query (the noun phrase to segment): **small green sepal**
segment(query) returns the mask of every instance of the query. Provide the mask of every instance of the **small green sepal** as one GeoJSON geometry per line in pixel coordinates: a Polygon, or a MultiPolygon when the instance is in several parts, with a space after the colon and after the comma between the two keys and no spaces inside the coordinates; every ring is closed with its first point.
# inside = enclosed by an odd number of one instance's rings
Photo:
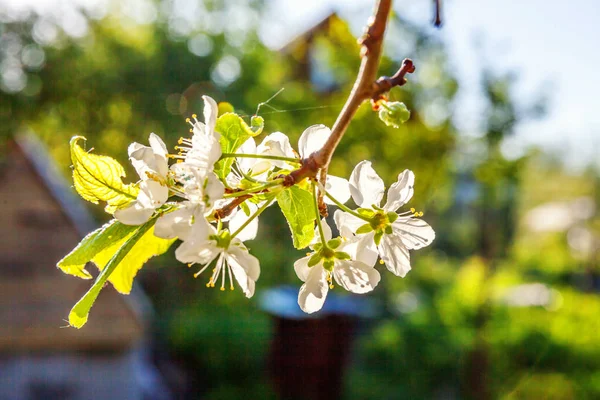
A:
{"type": "Polygon", "coordinates": [[[321,252],[315,252],[310,258],[308,262],[308,267],[312,267],[316,265],[321,261],[322,257],[320,253],[321,252]]]}
{"type": "Polygon", "coordinates": [[[342,241],[340,237],[337,237],[332,239],[327,242],[327,246],[332,249],[335,249],[340,246],[340,245],[342,241]]]}
{"type": "Polygon", "coordinates": [[[339,252],[335,252],[334,256],[336,259],[345,260],[350,260],[351,258],[351,257],[348,253],[340,251],[339,252]]]}
{"type": "Polygon", "coordinates": [[[384,232],[382,231],[377,231],[374,236],[374,241],[376,245],[379,245],[384,234],[384,232]]]}
{"type": "Polygon", "coordinates": [[[366,223],[357,229],[356,233],[359,234],[364,234],[373,231],[373,229],[370,223],[366,223]]]}
{"type": "Polygon", "coordinates": [[[394,212],[388,212],[386,215],[390,223],[392,223],[396,221],[398,217],[398,214],[394,212]]]}

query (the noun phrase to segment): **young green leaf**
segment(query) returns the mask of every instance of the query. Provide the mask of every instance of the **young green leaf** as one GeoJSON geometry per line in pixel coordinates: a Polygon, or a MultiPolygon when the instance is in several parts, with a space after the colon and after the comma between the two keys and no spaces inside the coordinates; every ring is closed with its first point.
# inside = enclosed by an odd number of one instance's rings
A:
{"type": "Polygon", "coordinates": [[[124,225],[112,219],[111,221],[84,237],[78,245],[67,255],[56,264],[65,273],[85,279],[92,279],[92,276],[85,268],[86,263],[92,260],[96,255],[105,250],[113,244],[120,243],[133,233],[137,226],[124,225]]]}
{"type": "Polygon", "coordinates": [[[96,204],[102,201],[107,203],[105,211],[111,214],[116,210],[125,206],[137,198],[138,188],[134,185],[127,185],[123,183],[121,178],[125,177],[125,173],[123,168],[117,161],[110,157],[93,154],[85,151],[78,143],[81,140],[85,140],[85,138],[80,136],[75,136],[70,140],[71,157],[73,168],[73,176],[74,186],[77,191],[84,199],[96,204]]]}
{"type": "MultiPolygon", "coordinates": [[[[156,219],[154,218],[143,225],[135,227],[135,229],[105,250],[99,252],[90,260],[97,263],[101,271],[93,285],[83,297],[78,301],[69,314],[69,322],[72,327],[81,328],[87,321],[90,310],[105,283],[109,280],[120,293],[130,293],[134,276],[144,263],[152,256],[162,254],[167,250],[174,240],[161,239],[154,236],[153,229],[156,219]]],[[[80,250],[76,248],[72,259],[79,260],[84,259],[83,254],[87,251],[91,254],[93,250],[80,250]]],[[[121,225],[120,223],[114,221],[104,232],[109,231],[111,227],[121,225]]],[[[115,227],[115,231],[119,228],[115,227]]]]}
{"type": "MultiPolygon", "coordinates": [[[[258,135],[262,132],[262,128],[253,127],[249,127],[243,119],[234,113],[226,113],[218,117],[216,124],[215,131],[220,133],[220,144],[224,153],[231,153],[236,151],[247,139],[258,135]]],[[[215,172],[219,177],[224,178],[229,174],[235,158],[226,158],[219,161],[215,166],[215,172]]]]}
{"type": "Polygon", "coordinates": [[[314,236],[314,225],[316,218],[313,203],[313,197],[312,193],[302,189],[297,186],[293,186],[277,194],[277,201],[288,223],[292,234],[293,244],[295,248],[300,249],[307,247],[311,242],[314,236]]]}
{"type": "MultiPolygon", "coordinates": [[[[86,236],[75,249],[59,262],[57,266],[66,273],[86,279],[91,279],[91,275],[84,269],[86,262],[92,262],[102,271],[115,254],[135,233],[139,227],[124,225],[114,219],[97,230],[86,236]]],[[[119,293],[130,294],[134,278],[145,262],[153,256],[162,254],[167,251],[175,239],[162,239],[153,235],[153,229],[150,229],[132,249],[126,257],[115,268],[113,272],[108,279],[119,293]]]]}

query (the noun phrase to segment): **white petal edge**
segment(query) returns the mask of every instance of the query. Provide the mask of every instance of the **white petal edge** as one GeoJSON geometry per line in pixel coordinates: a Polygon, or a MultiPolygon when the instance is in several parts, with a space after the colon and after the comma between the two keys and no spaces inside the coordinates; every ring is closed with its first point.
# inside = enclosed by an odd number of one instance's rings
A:
{"type": "Polygon", "coordinates": [[[384,235],[378,247],[378,251],[388,270],[397,276],[404,277],[411,270],[410,261],[410,257],[408,249],[403,244],[400,238],[394,235],[384,235]]]}
{"type": "Polygon", "coordinates": [[[208,96],[204,95],[202,97],[204,101],[204,108],[203,112],[204,116],[204,123],[208,131],[213,135],[215,127],[218,113],[218,106],[215,100],[208,96]]]}
{"type": "Polygon", "coordinates": [[[334,277],[337,283],[345,289],[353,293],[361,294],[373,291],[381,279],[379,272],[374,268],[359,261],[339,261],[334,268],[334,277]]]}
{"type": "MultiPolygon", "coordinates": [[[[338,201],[343,204],[347,202],[351,196],[349,184],[348,180],[336,176],[328,175],[326,181],[326,190],[338,201]]],[[[326,204],[335,205],[335,203],[325,195],[324,200],[326,204]]]]}
{"type": "Polygon", "coordinates": [[[294,263],[294,269],[296,273],[296,274],[301,281],[305,282],[311,269],[312,268],[308,266],[308,262],[312,255],[311,253],[311,256],[308,256],[301,258],[294,263]]]}
{"type": "Polygon", "coordinates": [[[334,220],[339,231],[341,236],[346,238],[350,238],[354,236],[357,229],[362,226],[366,224],[367,222],[349,213],[340,210],[336,210],[334,214],[334,220]]]}
{"type": "Polygon", "coordinates": [[[331,130],[324,125],[320,124],[308,127],[302,134],[300,138],[298,143],[299,151],[301,158],[307,158],[312,153],[321,149],[331,134],[331,130]]]}
{"type": "Polygon", "coordinates": [[[372,167],[371,162],[369,161],[362,161],[354,168],[349,181],[351,194],[356,204],[360,207],[370,208],[373,205],[379,206],[384,194],[385,189],[383,180],[379,176],[372,167]]]}
{"type": "MultiPolygon", "coordinates": [[[[257,211],[258,207],[257,205],[253,203],[247,202],[249,210],[249,216],[243,210],[239,210],[231,219],[229,223],[229,229],[231,233],[236,232],[243,224],[247,222],[250,217],[257,211]]],[[[241,232],[235,236],[242,241],[252,240],[256,237],[258,230],[258,218],[254,218],[241,232]]]]}
{"type": "Polygon", "coordinates": [[[326,272],[322,266],[318,265],[312,267],[305,282],[300,289],[298,297],[298,304],[303,311],[310,314],[320,310],[323,306],[329,289],[329,284],[326,279],[326,272]]]}
{"type": "Polygon", "coordinates": [[[398,177],[398,180],[388,189],[386,202],[383,208],[386,211],[395,211],[399,208],[407,203],[412,197],[414,193],[414,187],[415,177],[413,172],[407,169],[402,172],[398,177]]]}
{"type": "Polygon", "coordinates": [[[115,211],[114,216],[118,221],[126,225],[134,225],[134,226],[143,224],[148,221],[154,212],[154,208],[147,208],[145,207],[137,201],[132,203],[132,204],[125,208],[121,209],[115,211]]]}
{"type": "Polygon", "coordinates": [[[432,227],[428,223],[421,219],[408,217],[409,218],[399,218],[391,225],[395,236],[398,236],[406,247],[411,250],[417,250],[430,245],[435,238],[435,233],[432,227]]]}

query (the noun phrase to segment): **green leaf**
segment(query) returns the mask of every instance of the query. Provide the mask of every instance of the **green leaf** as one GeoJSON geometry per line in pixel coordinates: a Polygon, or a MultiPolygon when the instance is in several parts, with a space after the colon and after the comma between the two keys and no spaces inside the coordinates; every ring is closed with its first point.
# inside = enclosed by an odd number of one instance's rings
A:
{"type": "Polygon", "coordinates": [[[143,225],[134,227],[127,227],[119,222],[113,221],[91,234],[70,254],[59,262],[59,267],[64,270],[65,265],[73,269],[81,267],[85,264],[85,260],[94,262],[101,271],[92,287],[73,308],[69,316],[69,323],[76,328],[81,328],[87,321],[89,312],[102,288],[107,281],[111,282],[117,291],[124,294],[130,293],[135,275],[146,261],[153,256],[163,254],[176,239],[163,239],[153,236],[155,217],[143,225]],[[106,243],[107,247],[102,248],[101,243],[106,243]],[[86,239],[93,235],[91,239],[86,239]]]}
{"type": "Polygon", "coordinates": [[[79,140],[87,140],[83,137],[79,136],[75,136],[70,140],[71,157],[73,168],[73,175],[74,187],[82,198],[96,204],[102,201],[107,203],[105,211],[111,214],[116,210],[125,206],[136,199],[139,189],[134,185],[127,185],[123,183],[121,178],[125,177],[125,173],[123,168],[117,161],[110,157],[98,155],[87,152],[78,144],[79,140]]]}
{"type": "Polygon", "coordinates": [[[121,224],[115,220],[113,220],[84,237],[81,241],[70,253],[57,263],[57,267],[61,269],[65,273],[85,279],[92,279],[92,276],[85,268],[86,263],[90,261],[99,253],[116,243],[122,243],[125,238],[131,235],[138,227],[121,224]]]}
{"type": "MultiPolygon", "coordinates": [[[[218,117],[215,129],[220,135],[220,143],[222,148],[222,152],[227,153],[233,153],[248,139],[261,133],[262,128],[258,129],[249,127],[243,119],[234,113],[226,113],[218,117]]],[[[215,172],[220,178],[224,178],[229,174],[232,165],[234,161],[234,157],[230,157],[220,160],[215,166],[215,172]]]]}
{"type": "MultiPolygon", "coordinates": [[[[112,258],[115,253],[132,237],[140,227],[125,225],[115,220],[113,220],[97,230],[86,236],[75,249],[59,262],[57,266],[66,273],[81,277],[89,280],[92,276],[84,269],[86,262],[92,262],[102,271],[112,258]]],[[[164,239],[154,236],[152,228],[144,235],[142,239],[131,251],[127,256],[115,269],[108,279],[113,285],[117,291],[123,294],[130,294],[134,278],[145,262],[153,256],[164,254],[176,239],[164,239]]]]}
{"type": "Polygon", "coordinates": [[[293,186],[277,194],[277,201],[288,223],[292,234],[293,244],[296,249],[301,249],[307,247],[314,237],[314,224],[316,219],[313,201],[313,197],[312,193],[302,189],[297,186],[293,186]]]}

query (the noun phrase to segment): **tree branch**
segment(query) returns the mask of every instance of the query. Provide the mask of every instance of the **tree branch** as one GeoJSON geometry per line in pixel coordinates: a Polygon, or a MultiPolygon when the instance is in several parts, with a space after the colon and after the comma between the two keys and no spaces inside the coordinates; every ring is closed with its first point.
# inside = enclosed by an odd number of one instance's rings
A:
{"type": "Polygon", "coordinates": [[[411,60],[405,60],[397,73],[390,78],[384,77],[376,79],[381,57],[383,39],[391,7],[391,0],[378,0],[376,4],[374,14],[369,20],[365,34],[359,41],[361,45],[361,55],[362,59],[356,80],[348,98],[332,128],[332,133],[322,148],[302,161],[302,166],[284,177],[284,186],[290,186],[306,178],[316,178],[320,170],[319,179],[324,186],[328,167],[333,154],[358,109],[364,101],[374,98],[378,98],[393,87],[402,85],[406,82],[405,75],[414,71],[414,66],[411,60]]]}
{"type": "Polygon", "coordinates": [[[405,77],[407,73],[411,73],[415,71],[415,67],[411,59],[407,59],[409,58],[403,60],[401,67],[392,77],[381,77],[373,83],[373,89],[372,87],[373,94],[371,99],[375,102],[382,98],[382,94],[389,92],[392,87],[404,85],[407,82],[405,77]]]}
{"type": "Polygon", "coordinates": [[[433,0],[434,2],[434,17],[433,22],[434,26],[439,28],[442,24],[441,13],[441,0],[433,0]]]}
{"type": "Polygon", "coordinates": [[[218,220],[223,218],[227,216],[233,212],[239,205],[248,199],[254,197],[250,194],[246,194],[248,195],[243,195],[235,198],[229,203],[223,207],[214,211],[213,213],[213,217],[218,220]]]}

